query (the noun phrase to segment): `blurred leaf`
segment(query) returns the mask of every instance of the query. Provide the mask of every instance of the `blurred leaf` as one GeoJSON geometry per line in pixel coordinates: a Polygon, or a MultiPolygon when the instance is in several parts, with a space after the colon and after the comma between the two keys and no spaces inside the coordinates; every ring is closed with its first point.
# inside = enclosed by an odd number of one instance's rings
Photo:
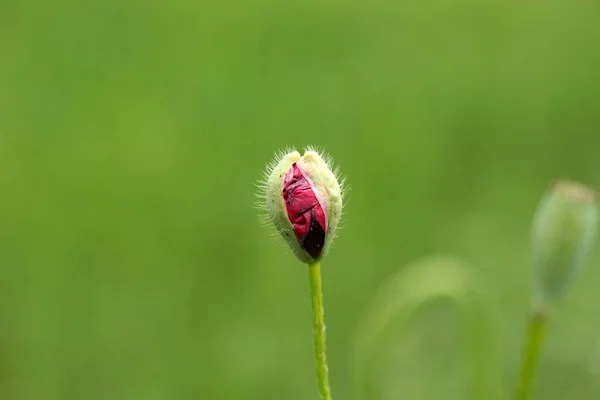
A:
{"type": "Polygon", "coordinates": [[[497,326],[497,311],[495,304],[475,271],[464,263],[452,257],[438,256],[418,261],[403,269],[384,284],[371,309],[358,338],[356,378],[356,393],[358,399],[404,399],[409,392],[411,398],[415,398],[415,393],[420,393],[419,399],[428,398],[454,398],[448,391],[455,392],[455,398],[476,400],[485,399],[493,400],[501,397],[502,366],[500,357],[501,349],[497,326]],[[429,363],[443,364],[439,374],[435,375],[435,365],[427,365],[429,381],[417,382],[419,366],[422,362],[429,363]],[[433,316],[437,318],[433,324],[423,326],[420,316],[432,317],[430,311],[440,305],[446,306],[433,316]],[[450,309],[459,335],[455,334],[452,321],[440,321],[440,316],[448,316],[450,309]],[[459,382],[449,382],[448,375],[458,376],[459,382]],[[446,344],[440,349],[437,342],[441,338],[446,344]],[[447,365],[452,353],[456,356],[449,361],[457,365],[447,365]],[[416,348],[420,348],[419,354],[409,354],[416,348]],[[422,328],[415,332],[414,326],[422,328]],[[421,340],[421,345],[414,346],[421,340]]]}

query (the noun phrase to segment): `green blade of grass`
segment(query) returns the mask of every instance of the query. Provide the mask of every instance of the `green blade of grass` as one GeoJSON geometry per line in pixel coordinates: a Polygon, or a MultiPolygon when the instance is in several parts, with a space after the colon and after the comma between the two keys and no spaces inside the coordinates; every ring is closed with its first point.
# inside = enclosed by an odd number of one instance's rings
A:
{"type": "MultiPolygon", "coordinates": [[[[410,371],[411,366],[403,366],[396,371],[389,371],[392,366],[393,348],[405,338],[416,318],[438,300],[450,302],[456,310],[460,334],[461,362],[466,370],[464,385],[466,400],[496,400],[501,398],[502,369],[500,340],[497,320],[498,312],[495,304],[475,270],[454,257],[438,256],[428,258],[411,264],[401,270],[383,285],[359,332],[356,357],[355,394],[357,399],[411,399],[410,393],[403,395],[401,388],[392,394],[386,387],[393,384],[394,374],[399,377],[403,370],[410,371]]],[[[426,382],[425,385],[436,385],[438,382],[426,382]]]]}

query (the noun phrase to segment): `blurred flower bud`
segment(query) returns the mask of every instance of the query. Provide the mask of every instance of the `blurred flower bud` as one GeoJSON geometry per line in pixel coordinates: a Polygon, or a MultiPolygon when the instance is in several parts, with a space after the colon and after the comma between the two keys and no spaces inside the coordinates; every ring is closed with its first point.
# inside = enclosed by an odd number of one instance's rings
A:
{"type": "Polygon", "coordinates": [[[595,242],[597,219],[596,194],[592,189],[574,182],[561,181],[554,184],[541,200],[534,219],[532,237],[532,249],[534,304],[543,310],[557,300],[563,295],[580,272],[582,265],[595,242]]]}
{"type": "Polygon", "coordinates": [[[315,150],[309,149],[302,156],[296,151],[289,152],[276,160],[268,169],[263,187],[264,191],[264,206],[270,219],[296,256],[304,263],[312,263],[325,256],[333,238],[342,213],[342,190],[334,173],[327,162],[315,150]]]}

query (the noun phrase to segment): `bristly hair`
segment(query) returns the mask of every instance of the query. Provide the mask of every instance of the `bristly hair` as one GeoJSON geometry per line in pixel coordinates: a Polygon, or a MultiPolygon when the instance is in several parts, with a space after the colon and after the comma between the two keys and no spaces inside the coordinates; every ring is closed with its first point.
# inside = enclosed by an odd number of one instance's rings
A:
{"type": "Polygon", "coordinates": [[[292,147],[289,146],[275,152],[273,157],[270,162],[267,163],[263,171],[262,176],[255,184],[257,190],[255,194],[256,199],[254,203],[255,208],[260,211],[259,217],[261,225],[266,226],[270,230],[269,235],[275,237],[281,233],[273,226],[271,217],[268,214],[266,201],[267,197],[268,183],[269,178],[273,171],[284,157],[291,152],[296,150],[292,147]]]}
{"type": "Polygon", "coordinates": [[[333,157],[323,148],[317,146],[309,145],[304,148],[304,152],[311,151],[318,153],[320,157],[324,160],[328,167],[332,172],[338,182],[340,186],[342,199],[344,199],[346,191],[350,189],[348,188],[345,176],[342,176],[340,170],[340,166],[335,164],[333,157]]]}
{"type": "MultiPolygon", "coordinates": [[[[255,208],[261,211],[259,215],[260,223],[268,228],[270,236],[277,237],[280,233],[273,225],[271,217],[268,215],[266,202],[268,185],[268,180],[274,169],[287,154],[296,151],[296,148],[288,146],[281,150],[276,151],[274,156],[271,161],[267,163],[260,180],[255,183],[257,190],[255,194],[256,200],[254,204],[255,208]]],[[[303,148],[304,152],[311,151],[318,153],[320,157],[324,160],[328,167],[333,173],[340,186],[342,199],[342,208],[340,216],[340,223],[337,228],[335,233],[331,240],[334,241],[345,222],[344,214],[346,195],[350,189],[347,184],[345,177],[340,175],[340,167],[334,163],[333,157],[321,147],[309,145],[303,148]]]]}
{"type": "Polygon", "coordinates": [[[335,164],[333,157],[322,147],[311,145],[304,147],[304,151],[312,151],[318,153],[323,160],[324,160],[328,167],[335,177],[340,187],[342,200],[342,208],[340,214],[340,222],[339,222],[335,233],[331,240],[333,244],[338,236],[340,230],[343,229],[345,221],[344,217],[344,210],[346,207],[346,195],[351,189],[348,185],[345,176],[341,175],[340,166],[335,164]]]}

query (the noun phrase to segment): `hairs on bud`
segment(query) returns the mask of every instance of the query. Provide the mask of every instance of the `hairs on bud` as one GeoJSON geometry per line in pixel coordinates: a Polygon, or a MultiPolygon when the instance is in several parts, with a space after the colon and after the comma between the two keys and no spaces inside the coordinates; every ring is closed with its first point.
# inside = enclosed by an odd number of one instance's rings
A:
{"type": "MultiPolygon", "coordinates": [[[[272,160],[267,163],[260,180],[255,183],[257,190],[255,194],[256,200],[254,204],[256,209],[261,211],[259,216],[261,224],[276,229],[270,228],[270,236],[281,236],[282,232],[277,227],[269,213],[267,204],[269,185],[269,179],[277,167],[284,158],[297,150],[292,147],[287,147],[283,149],[276,151],[272,160]]],[[[332,172],[340,187],[342,202],[339,218],[341,218],[343,214],[345,193],[349,190],[346,184],[345,177],[341,176],[339,166],[335,165],[332,156],[323,149],[316,146],[307,146],[303,148],[304,154],[307,152],[313,152],[318,154],[326,164],[328,169],[332,172]]],[[[330,239],[332,243],[338,235],[338,232],[341,227],[339,225],[330,239]]]]}
{"type": "Polygon", "coordinates": [[[335,164],[333,157],[322,147],[311,145],[304,147],[304,152],[311,151],[316,152],[324,160],[328,167],[332,172],[339,184],[341,192],[342,202],[342,208],[340,212],[340,224],[337,225],[336,231],[331,240],[333,244],[340,233],[338,232],[344,228],[345,220],[343,217],[345,212],[345,208],[347,205],[346,195],[351,189],[347,183],[346,177],[341,174],[341,170],[339,165],[335,164]]]}

